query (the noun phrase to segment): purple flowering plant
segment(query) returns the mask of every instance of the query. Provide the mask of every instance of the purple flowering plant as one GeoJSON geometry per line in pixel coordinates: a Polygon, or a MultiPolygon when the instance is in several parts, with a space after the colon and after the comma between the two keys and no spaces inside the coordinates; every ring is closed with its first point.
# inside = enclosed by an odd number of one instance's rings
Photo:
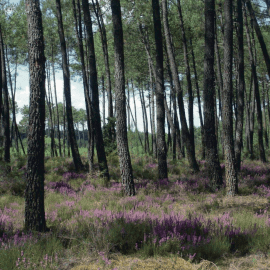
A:
{"type": "MultiPolygon", "coordinates": [[[[178,171],[174,167],[179,169],[180,173],[169,179],[157,179],[157,164],[147,159],[136,163],[140,171],[140,177],[134,179],[137,196],[127,197],[122,194],[122,185],[120,181],[111,181],[107,187],[98,184],[99,179],[90,177],[85,174],[67,170],[59,174],[60,163],[46,173],[45,190],[45,213],[47,225],[51,228],[51,232],[45,236],[34,234],[28,234],[23,231],[24,207],[24,202],[22,197],[15,202],[10,194],[5,195],[4,202],[0,201],[0,259],[15,252],[15,259],[8,265],[9,269],[62,269],[60,264],[64,259],[65,250],[79,247],[77,243],[84,243],[90,251],[100,257],[100,262],[109,269],[111,260],[110,254],[116,252],[124,254],[137,254],[142,256],[181,254],[186,260],[197,261],[201,258],[209,260],[215,260],[225,254],[233,253],[245,254],[254,250],[268,251],[270,224],[267,205],[270,196],[269,183],[270,170],[268,165],[247,165],[243,162],[239,180],[239,186],[240,196],[230,199],[226,199],[223,194],[223,190],[212,193],[210,189],[209,179],[204,169],[204,162],[200,162],[201,170],[198,174],[189,175],[186,170],[181,170],[181,166],[176,163],[171,163],[171,173],[178,171]],[[259,209],[251,208],[253,203],[261,203],[259,209]],[[248,221],[243,218],[250,209],[248,221]],[[75,188],[74,183],[81,184],[75,188]],[[248,199],[252,202],[245,204],[248,199]],[[240,216],[241,210],[245,215],[240,216]],[[62,256],[61,260],[57,259],[62,256]]],[[[4,268],[0,260],[0,269],[4,268]]]]}

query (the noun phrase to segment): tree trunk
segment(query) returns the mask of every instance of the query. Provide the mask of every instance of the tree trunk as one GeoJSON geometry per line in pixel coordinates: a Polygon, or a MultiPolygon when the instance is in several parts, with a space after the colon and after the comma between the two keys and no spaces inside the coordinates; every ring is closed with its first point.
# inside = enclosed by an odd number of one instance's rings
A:
{"type": "Polygon", "coordinates": [[[137,132],[140,143],[143,149],[143,145],[142,140],[139,133],[137,126],[137,123],[133,116],[131,109],[129,105],[130,104],[126,104],[128,105],[128,109],[130,113],[133,120],[133,121],[135,128],[136,133],[137,132]]]}
{"type": "MultiPolygon", "coordinates": [[[[143,148],[142,140],[141,140],[137,125],[137,118],[136,107],[135,92],[133,84],[133,81],[131,80],[133,94],[134,106],[135,122],[134,122],[136,130],[138,134],[138,136],[140,140],[142,148],[143,148]]],[[[137,145],[137,150],[138,148],[138,143],[137,145]]]]}
{"type": "Polygon", "coordinates": [[[224,3],[224,61],[224,81],[222,101],[222,112],[223,134],[224,145],[225,155],[225,174],[226,182],[227,196],[234,196],[238,193],[238,189],[237,172],[235,165],[235,158],[233,138],[232,106],[232,67],[233,45],[233,31],[232,8],[232,0],[225,0],[224,3]]]}
{"type": "MultiPolygon", "coordinates": [[[[7,65],[9,77],[9,81],[11,93],[12,112],[12,128],[11,137],[13,137],[14,138],[16,151],[19,153],[18,136],[18,135],[17,131],[15,127],[16,121],[15,101],[16,87],[16,82],[17,64],[17,54],[16,56],[15,75],[15,80],[14,89],[13,87],[11,74],[9,61],[7,53],[7,45],[6,47],[6,51],[7,65]]],[[[11,141],[11,147],[12,145],[12,139],[11,141]]]]}
{"type": "Polygon", "coordinates": [[[151,94],[152,96],[151,101],[152,119],[151,123],[152,139],[152,147],[153,157],[156,158],[157,158],[157,150],[155,126],[155,120],[154,101],[154,96],[155,98],[154,89],[154,85],[152,77],[154,76],[156,82],[156,73],[154,67],[153,61],[150,52],[150,47],[148,33],[147,28],[146,26],[143,32],[142,26],[143,25],[139,24],[139,28],[142,39],[143,45],[144,43],[145,50],[147,54],[148,66],[149,71],[150,83],[152,91],[151,94]]]}
{"type": "Polygon", "coordinates": [[[104,76],[102,75],[101,79],[102,87],[103,101],[103,128],[105,125],[105,89],[104,80],[104,76]]]}
{"type": "Polygon", "coordinates": [[[250,38],[249,29],[247,21],[246,11],[244,9],[244,15],[246,30],[247,41],[248,45],[250,61],[252,76],[253,76],[254,90],[256,100],[257,110],[258,131],[259,150],[260,152],[260,159],[262,162],[266,162],[265,152],[264,148],[263,137],[263,132],[262,115],[260,97],[259,87],[255,60],[252,49],[252,46],[250,38]]]}
{"type": "MultiPolygon", "coordinates": [[[[130,94],[129,83],[127,79],[127,104],[130,109],[130,94]]],[[[128,127],[128,131],[130,131],[130,111],[132,110],[127,110],[127,115],[128,127]]]]}
{"type": "Polygon", "coordinates": [[[266,45],[258,23],[253,9],[251,4],[250,0],[244,0],[249,11],[252,22],[256,32],[257,37],[259,41],[263,55],[267,69],[268,75],[270,78],[270,60],[269,53],[268,53],[266,45]]]}
{"type": "Polygon", "coordinates": [[[37,231],[42,232],[46,231],[46,227],[44,203],[44,141],[45,119],[45,63],[46,59],[44,55],[44,42],[42,24],[42,17],[39,4],[39,1],[25,0],[28,26],[28,42],[29,58],[30,80],[30,98],[29,117],[28,138],[27,161],[27,178],[25,194],[25,229],[28,231],[37,231]]]}
{"type": "Polygon", "coordinates": [[[157,147],[158,165],[159,179],[163,179],[168,178],[167,167],[166,152],[165,129],[165,119],[164,96],[165,91],[164,86],[163,61],[163,51],[161,25],[159,0],[152,0],[153,16],[154,28],[156,51],[156,99],[157,121],[157,147]]]}
{"type": "Polygon", "coordinates": [[[65,151],[66,149],[65,150],[66,144],[66,126],[65,111],[65,103],[66,105],[65,98],[65,94],[63,90],[63,148],[64,158],[66,153],[65,151]]]}
{"type": "Polygon", "coordinates": [[[175,57],[173,52],[171,39],[170,37],[169,28],[167,12],[167,2],[166,0],[162,0],[163,10],[164,30],[167,50],[170,62],[170,65],[172,73],[174,84],[178,97],[178,101],[180,116],[182,131],[183,140],[186,147],[188,160],[191,168],[196,172],[200,170],[199,169],[195,156],[195,150],[187,124],[186,119],[184,107],[183,97],[183,93],[181,87],[178,75],[179,74],[177,68],[175,60],[175,57]]]}
{"type": "Polygon", "coordinates": [[[193,112],[193,95],[191,79],[190,69],[188,53],[186,37],[184,25],[181,8],[180,1],[181,0],[177,0],[178,14],[179,14],[180,24],[182,35],[183,44],[184,58],[185,63],[187,80],[188,100],[189,100],[188,105],[189,126],[189,130],[191,143],[193,148],[192,151],[194,151],[194,155],[195,157],[195,152],[194,133],[193,112]]]}
{"type": "Polygon", "coordinates": [[[142,87],[141,91],[139,86],[138,88],[140,96],[141,103],[142,109],[143,120],[144,126],[145,142],[145,153],[149,153],[149,145],[148,128],[148,122],[146,109],[144,96],[143,91],[144,91],[142,87]]]}
{"type": "Polygon", "coordinates": [[[94,9],[97,19],[99,28],[101,35],[102,48],[103,50],[105,67],[107,82],[108,103],[108,118],[113,117],[113,106],[111,88],[111,81],[110,68],[109,61],[108,48],[107,43],[108,45],[107,39],[106,30],[104,22],[102,15],[102,12],[99,5],[99,1],[96,1],[96,5],[93,0],[92,1],[94,9]]]}
{"type": "Polygon", "coordinates": [[[50,125],[49,124],[50,130],[51,148],[51,157],[54,157],[54,132],[53,123],[52,114],[52,110],[51,106],[52,104],[50,100],[49,90],[50,84],[50,80],[49,67],[47,64],[47,94],[45,90],[45,96],[49,112],[49,119],[50,125]],[[49,95],[49,100],[48,98],[49,95]]]}
{"type": "Polygon", "coordinates": [[[54,92],[56,105],[57,121],[57,131],[58,135],[59,151],[60,157],[62,157],[61,139],[60,132],[59,115],[58,104],[57,100],[56,83],[55,75],[54,64],[54,58],[53,45],[52,47],[52,69],[53,73],[54,87],[54,92]]]}
{"type": "Polygon", "coordinates": [[[269,88],[268,90],[269,86],[267,84],[266,87],[266,93],[267,97],[265,98],[267,98],[267,102],[268,116],[268,120],[270,123],[270,110],[269,95],[269,88]]]}
{"type": "Polygon", "coordinates": [[[216,127],[215,118],[216,113],[215,108],[215,89],[214,62],[214,33],[215,29],[214,25],[215,7],[215,0],[205,0],[205,45],[204,68],[204,89],[203,93],[204,107],[204,129],[206,152],[206,158],[209,176],[212,190],[220,189],[222,182],[222,177],[217,148],[217,143],[215,125],[216,127]]]}
{"type": "Polygon", "coordinates": [[[151,87],[152,85],[151,89],[152,87],[151,96],[151,103],[152,119],[152,133],[153,149],[153,157],[156,158],[157,158],[157,151],[156,136],[155,119],[155,100],[154,87],[155,85],[152,81],[151,87]]]}
{"type": "MultiPolygon", "coordinates": [[[[1,55],[2,75],[1,73],[2,79],[2,85],[4,98],[3,107],[3,116],[4,136],[4,161],[8,163],[10,163],[10,131],[9,110],[8,92],[7,81],[6,69],[5,58],[5,52],[4,47],[2,34],[1,25],[0,26],[0,47],[1,55]]],[[[10,170],[10,168],[7,169],[10,170]]]]}
{"type": "Polygon", "coordinates": [[[255,85],[253,77],[253,75],[252,74],[250,89],[249,103],[250,105],[250,118],[249,116],[250,121],[249,128],[249,140],[250,146],[249,144],[250,154],[250,159],[254,159],[253,142],[254,142],[253,137],[254,139],[254,123],[255,105],[255,85]]]}
{"type": "MultiPolygon", "coordinates": [[[[3,140],[2,134],[1,130],[2,132],[2,121],[1,121],[3,113],[2,102],[2,91],[3,87],[2,76],[2,66],[1,53],[1,49],[0,51],[0,137],[1,135],[0,143],[0,147],[2,147],[2,145],[1,141],[3,140]]],[[[0,26],[0,32],[1,30],[0,34],[2,35],[1,24],[0,26]]],[[[1,158],[2,160],[2,155],[1,158]]]]}
{"type": "Polygon", "coordinates": [[[266,147],[269,148],[269,144],[267,128],[267,118],[266,107],[265,96],[266,98],[265,93],[266,95],[265,86],[265,82],[266,81],[262,80],[263,93],[262,97],[263,109],[263,114],[264,118],[263,120],[264,136],[266,147]]]}
{"type": "MultiPolygon", "coordinates": [[[[183,155],[181,148],[179,125],[177,113],[176,96],[176,92],[174,87],[173,84],[172,74],[170,68],[168,54],[167,50],[166,49],[167,55],[167,65],[168,73],[170,81],[171,92],[171,96],[173,100],[173,103],[174,117],[172,118],[169,110],[168,109],[167,102],[165,105],[165,109],[168,115],[168,119],[171,127],[172,127],[173,147],[173,160],[176,159],[176,148],[178,151],[178,155],[182,157],[183,155]]],[[[165,99],[164,99],[165,101],[167,100],[165,99]]]]}
{"type": "MultiPolygon", "coordinates": [[[[215,53],[216,57],[217,73],[218,89],[219,111],[219,116],[221,119],[222,122],[222,100],[221,96],[223,92],[223,81],[221,67],[221,63],[219,51],[217,36],[217,32],[216,17],[215,20],[215,53]]],[[[223,134],[224,133],[220,132],[221,142],[222,150],[222,154],[224,160],[224,146],[223,134]]],[[[219,145],[217,144],[218,149],[219,149],[219,145]]],[[[218,141],[218,136],[217,138],[217,143],[218,141]]]]}
{"type": "Polygon", "coordinates": [[[81,62],[83,77],[84,92],[86,108],[87,118],[87,125],[88,131],[87,129],[88,137],[88,145],[87,149],[88,155],[88,163],[89,172],[92,173],[93,171],[93,156],[94,152],[93,150],[94,146],[93,137],[93,132],[92,125],[93,127],[92,118],[92,107],[90,98],[88,82],[85,64],[82,38],[82,25],[81,14],[80,1],[78,0],[77,1],[78,17],[76,10],[75,1],[73,0],[73,7],[75,23],[76,34],[80,53],[81,62]]]}
{"type": "Polygon", "coordinates": [[[114,44],[115,54],[115,84],[116,106],[117,120],[116,125],[117,145],[120,164],[120,170],[122,179],[122,183],[126,195],[131,196],[135,196],[135,191],[131,161],[128,145],[127,129],[126,116],[126,108],[125,85],[124,62],[124,48],[123,35],[121,13],[120,0],[111,0],[112,17],[113,27],[114,44]]]}
{"type": "Polygon", "coordinates": [[[82,5],[84,16],[84,22],[86,26],[87,38],[87,43],[89,51],[89,57],[90,79],[90,91],[92,94],[92,113],[93,130],[96,146],[98,160],[100,172],[107,183],[110,180],[109,173],[105,151],[102,131],[101,128],[101,124],[99,104],[99,97],[97,76],[96,63],[94,41],[92,27],[92,23],[89,9],[89,5],[87,0],[82,0],[82,5]]]}
{"type": "MultiPolygon", "coordinates": [[[[167,114],[168,123],[170,126],[172,130],[172,137],[175,138],[176,138],[176,128],[173,121],[173,117],[172,117],[168,106],[165,97],[164,98],[164,104],[165,110],[167,114]]],[[[181,148],[179,140],[177,138],[176,143],[176,148],[177,148],[179,153],[181,153],[181,148]]]]}
{"type": "Polygon", "coordinates": [[[198,78],[197,72],[195,59],[192,42],[192,39],[190,39],[191,51],[193,63],[193,68],[194,72],[195,82],[197,92],[198,106],[199,112],[199,116],[201,128],[201,134],[202,142],[201,140],[202,146],[202,159],[205,160],[205,149],[204,132],[204,126],[202,114],[201,102],[200,95],[200,91],[198,81],[199,81],[198,78]]]}
{"type": "Polygon", "coordinates": [[[237,92],[238,90],[237,107],[236,129],[235,150],[236,168],[239,172],[241,165],[241,152],[243,141],[242,137],[243,135],[244,108],[244,95],[245,89],[244,66],[244,56],[243,33],[243,23],[242,4],[242,0],[237,0],[237,22],[238,30],[237,34],[238,40],[238,70],[239,82],[237,92]]]}
{"type": "Polygon", "coordinates": [[[71,104],[70,81],[70,76],[67,56],[66,45],[63,26],[60,0],[56,0],[57,17],[58,23],[58,29],[61,46],[62,59],[63,71],[64,86],[64,90],[66,101],[66,112],[68,127],[69,139],[71,147],[72,154],[74,165],[77,171],[83,168],[83,166],[79,152],[74,130],[73,121],[72,108],[71,104]]]}

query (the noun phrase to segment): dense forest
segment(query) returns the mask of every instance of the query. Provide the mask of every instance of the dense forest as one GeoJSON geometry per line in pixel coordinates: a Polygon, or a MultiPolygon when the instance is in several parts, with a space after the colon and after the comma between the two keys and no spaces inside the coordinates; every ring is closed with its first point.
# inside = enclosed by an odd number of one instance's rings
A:
{"type": "MultiPolygon", "coordinates": [[[[25,252],[29,259],[27,269],[70,269],[78,264],[78,258],[86,257],[87,248],[104,269],[127,269],[125,265],[116,264],[115,254],[145,258],[153,256],[174,256],[175,264],[161,269],[194,269],[196,262],[198,269],[242,269],[270,269],[268,233],[270,229],[268,212],[270,192],[269,141],[270,108],[269,103],[270,79],[269,36],[270,0],[207,0],[203,1],[181,0],[22,0],[15,4],[5,0],[0,1],[0,168],[0,259],[0,269],[26,269],[25,252]],[[16,96],[20,90],[17,83],[23,66],[29,73],[29,104],[19,108],[16,96]],[[233,261],[237,256],[256,256],[258,263],[244,268],[233,261]],[[72,107],[72,92],[78,96],[82,89],[85,108],[72,107]],[[77,262],[65,265],[71,251],[78,251],[77,262]],[[56,84],[59,73],[63,84],[62,103],[56,84]],[[12,217],[13,207],[21,214],[16,224],[12,217]],[[73,90],[71,86],[75,80],[80,80],[82,88],[73,90]],[[84,246],[79,248],[77,243],[87,238],[84,246]],[[8,256],[15,257],[8,263],[8,256]],[[266,268],[259,267],[268,263],[266,268]]],[[[146,269],[141,260],[134,269],[146,269]]],[[[82,269],[100,269],[93,265],[82,269]]],[[[122,257],[121,261],[129,260],[129,257],[122,257]]],[[[246,257],[245,264],[252,263],[246,257]]]]}

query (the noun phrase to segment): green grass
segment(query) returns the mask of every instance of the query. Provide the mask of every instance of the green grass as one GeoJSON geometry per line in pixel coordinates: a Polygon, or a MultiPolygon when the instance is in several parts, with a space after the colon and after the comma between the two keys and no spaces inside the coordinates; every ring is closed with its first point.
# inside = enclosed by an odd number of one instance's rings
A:
{"type": "MultiPolygon", "coordinates": [[[[88,175],[84,172],[85,176],[68,180],[68,184],[76,191],[83,187],[76,197],[45,189],[45,210],[47,218],[47,226],[51,228],[51,233],[41,236],[35,235],[23,245],[14,245],[10,243],[6,249],[0,247],[0,269],[46,269],[63,269],[80,264],[84,261],[91,260],[95,263],[100,257],[100,252],[104,252],[106,258],[112,261],[115,254],[142,259],[169,257],[182,257],[188,260],[190,256],[194,255],[193,263],[199,263],[201,259],[213,261],[221,270],[226,261],[236,258],[243,260],[246,255],[256,255],[262,253],[268,256],[270,249],[270,232],[267,212],[259,218],[255,215],[260,210],[267,210],[269,200],[264,194],[256,197],[252,194],[257,190],[263,180],[256,174],[254,182],[247,182],[248,178],[243,174],[239,180],[240,184],[240,195],[230,199],[226,199],[224,189],[213,195],[204,185],[205,170],[201,164],[201,172],[192,176],[185,160],[177,161],[168,160],[169,176],[172,180],[170,185],[157,185],[157,172],[156,161],[149,156],[138,156],[132,155],[132,161],[135,183],[145,181],[146,185],[138,190],[135,197],[126,197],[121,189],[111,189],[117,183],[121,183],[118,157],[116,153],[111,153],[107,158],[112,180],[109,184],[103,183],[97,172],[92,176],[88,175]],[[232,219],[233,228],[240,228],[240,232],[237,236],[229,238],[223,235],[211,235],[211,242],[195,247],[191,246],[182,250],[182,246],[174,239],[169,239],[160,245],[153,243],[154,236],[150,234],[154,225],[144,221],[140,222],[128,222],[123,218],[110,220],[110,217],[118,213],[131,213],[155,215],[160,219],[165,215],[181,214],[187,219],[202,215],[207,220],[214,220],[218,217],[224,218],[224,213],[229,213],[227,218],[232,219]],[[255,225],[257,229],[252,236],[243,232],[252,230],[255,225]],[[95,216],[106,212],[107,219],[95,216]],[[187,185],[199,181],[195,189],[187,185]],[[182,186],[176,186],[177,180],[182,180],[182,186]],[[94,188],[87,190],[90,183],[94,188]]],[[[10,173],[2,176],[0,180],[0,208],[3,216],[8,216],[15,226],[9,233],[0,223],[0,234],[6,232],[10,235],[15,234],[17,230],[23,231],[24,211],[25,169],[20,169],[26,165],[26,157],[16,154],[12,158],[12,169],[10,173]]],[[[75,171],[71,158],[56,158],[45,158],[45,187],[51,182],[62,182],[64,173],[75,171]]],[[[256,165],[270,170],[269,165],[264,165],[258,162],[253,163],[245,162],[251,167],[256,165]]],[[[113,269],[102,259],[97,263],[105,269],[113,269]]]]}

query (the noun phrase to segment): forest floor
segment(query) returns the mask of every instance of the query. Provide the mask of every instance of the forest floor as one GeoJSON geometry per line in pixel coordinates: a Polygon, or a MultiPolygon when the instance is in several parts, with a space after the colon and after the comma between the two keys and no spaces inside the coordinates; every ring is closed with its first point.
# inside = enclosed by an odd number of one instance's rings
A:
{"type": "Polygon", "coordinates": [[[135,197],[126,197],[122,190],[117,156],[110,156],[108,160],[111,177],[110,184],[104,183],[97,173],[91,176],[85,172],[75,173],[71,158],[46,158],[45,169],[45,212],[47,225],[51,231],[45,234],[30,234],[23,231],[24,215],[24,198],[26,163],[26,157],[15,157],[9,174],[2,173],[0,180],[0,270],[23,269],[72,269],[76,270],[93,269],[179,269],[187,270],[205,269],[270,269],[270,215],[270,165],[254,161],[243,161],[239,175],[239,195],[228,199],[225,193],[225,183],[221,190],[211,194],[204,161],[200,161],[200,172],[194,175],[185,161],[168,161],[169,179],[157,179],[157,162],[146,156],[132,158],[136,192],[135,197]]]}

